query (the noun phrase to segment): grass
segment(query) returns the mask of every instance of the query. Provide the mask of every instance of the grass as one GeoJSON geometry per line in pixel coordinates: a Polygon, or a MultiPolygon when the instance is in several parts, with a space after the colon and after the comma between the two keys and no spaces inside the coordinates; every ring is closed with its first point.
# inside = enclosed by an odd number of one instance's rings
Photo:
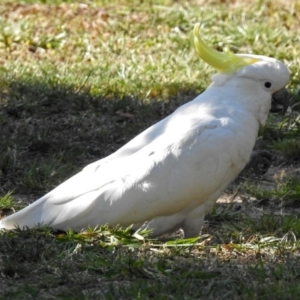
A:
{"type": "Polygon", "coordinates": [[[13,196],[12,198],[11,192],[6,193],[8,194],[3,195],[0,199],[0,206],[1,208],[5,208],[12,207],[14,203],[13,200],[13,196]]]}
{"type": "Polygon", "coordinates": [[[260,199],[276,199],[282,201],[281,205],[286,205],[290,204],[294,202],[299,202],[300,198],[300,179],[297,177],[293,178],[280,178],[276,180],[277,182],[276,187],[271,189],[260,188],[259,186],[255,185],[247,185],[246,189],[254,196],[260,199]]]}
{"type": "Polygon", "coordinates": [[[205,89],[214,71],[198,59],[189,42],[189,32],[195,23],[201,21],[204,38],[218,50],[227,47],[234,52],[262,54],[279,58],[289,66],[292,75],[289,89],[293,96],[292,109],[285,118],[271,116],[266,126],[260,130],[261,140],[257,147],[271,151],[274,160],[269,172],[259,178],[250,173],[244,174],[227,189],[228,201],[218,203],[209,215],[199,239],[185,240],[179,238],[166,242],[148,239],[146,231],[133,236],[129,229],[100,227],[88,230],[83,234],[55,232],[48,228],[0,233],[0,299],[270,299],[296,299],[300,297],[299,276],[300,233],[299,210],[299,130],[300,74],[298,21],[300,17],[300,1],[204,1],[178,1],[164,0],[142,1],[99,1],[31,1],[3,0],[0,5],[0,208],[4,214],[12,207],[18,210],[53,188],[88,164],[115,151],[138,133],[167,115],[205,89]]]}
{"type": "Polygon", "coordinates": [[[273,144],[273,146],[274,148],[279,150],[285,154],[288,158],[293,159],[299,160],[300,158],[300,141],[296,139],[292,138],[294,139],[285,139],[281,141],[279,141],[273,144]]]}

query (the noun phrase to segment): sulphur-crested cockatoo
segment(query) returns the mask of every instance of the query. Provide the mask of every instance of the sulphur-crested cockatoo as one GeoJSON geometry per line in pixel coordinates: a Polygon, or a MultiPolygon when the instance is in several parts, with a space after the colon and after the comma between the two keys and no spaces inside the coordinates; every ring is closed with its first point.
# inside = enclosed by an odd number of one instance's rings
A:
{"type": "Polygon", "coordinates": [[[132,225],[135,230],[147,227],[153,229],[153,235],[158,235],[182,228],[186,237],[198,236],[205,215],[209,212],[218,198],[227,186],[240,172],[248,162],[257,137],[259,126],[265,124],[271,105],[272,95],[286,86],[289,80],[289,71],[283,63],[275,59],[263,56],[244,54],[236,55],[230,52],[221,53],[206,46],[200,36],[198,23],[193,29],[193,42],[200,57],[219,72],[211,77],[212,82],[206,90],[192,101],[181,106],[169,116],[144,131],[113,154],[87,166],[82,171],[27,207],[1,220],[0,228],[12,229],[16,226],[31,228],[39,224],[44,224],[63,231],[71,228],[76,231],[105,224],[112,226],[119,225],[125,227],[132,225]]]}

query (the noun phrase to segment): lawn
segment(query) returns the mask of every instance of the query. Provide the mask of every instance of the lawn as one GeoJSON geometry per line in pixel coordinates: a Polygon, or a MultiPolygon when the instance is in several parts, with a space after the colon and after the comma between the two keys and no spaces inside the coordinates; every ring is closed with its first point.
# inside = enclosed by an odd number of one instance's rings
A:
{"type": "Polygon", "coordinates": [[[257,176],[250,170],[244,172],[227,189],[207,218],[199,238],[183,240],[180,232],[161,240],[147,239],[147,231],[133,236],[129,229],[101,227],[77,234],[73,232],[57,232],[48,228],[0,233],[0,299],[244,299],[300,299],[300,293],[300,162],[300,54],[299,47],[300,1],[207,1],[157,0],[63,1],[3,0],[0,4],[0,208],[1,216],[26,206],[92,162],[112,153],[144,129],[173,112],[180,105],[191,100],[208,86],[213,70],[199,59],[189,41],[189,33],[196,22],[201,22],[204,40],[220,51],[226,47],[235,53],[251,53],[271,56],[282,60],[291,70],[291,81],[288,88],[292,96],[291,105],[285,117],[271,115],[265,127],[261,128],[257,148],[271,151],[273,163],[266,175],[257,176]]]}

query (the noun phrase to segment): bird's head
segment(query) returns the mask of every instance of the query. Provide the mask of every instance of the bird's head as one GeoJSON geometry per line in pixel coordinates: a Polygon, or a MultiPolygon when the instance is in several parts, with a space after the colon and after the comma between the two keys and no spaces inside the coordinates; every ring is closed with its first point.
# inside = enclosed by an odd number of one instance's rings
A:
{"type": "Polygon", "coordinates": [[[224,52],[220,52],[206,45],[200,36],[200,25],[198,22],[194,27],[192,37],[192,42],[200,58],[222,74],[234,74],[238,77],[250,78],[259,82],[264,90],[272,95],[272,102],[270,112],[277,112],[281,110],[277,107],[279,105],[283,107],[283,112],[285,112],[289,104],[290,96],[285,88],[290,79],[290,74],[288,68],[283,63],[276,59],[260,55],[244,54],[235,54],[228,50],[224,52]]]}

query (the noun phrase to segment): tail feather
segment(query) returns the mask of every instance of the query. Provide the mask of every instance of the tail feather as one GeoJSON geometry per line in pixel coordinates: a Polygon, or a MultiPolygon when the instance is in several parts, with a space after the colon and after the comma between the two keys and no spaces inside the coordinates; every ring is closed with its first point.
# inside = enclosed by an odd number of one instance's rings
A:
{"type": "Polygon", "coordinates": [[[33,228],[40,224],[41,222],[41,212],[43,205],[44,198],[41,198],[23,209],[4,218],[0,221],[0,229],[5,229],[9,230],[14,229],[19,226],[21,229],[26,228],[33,228]]]}

